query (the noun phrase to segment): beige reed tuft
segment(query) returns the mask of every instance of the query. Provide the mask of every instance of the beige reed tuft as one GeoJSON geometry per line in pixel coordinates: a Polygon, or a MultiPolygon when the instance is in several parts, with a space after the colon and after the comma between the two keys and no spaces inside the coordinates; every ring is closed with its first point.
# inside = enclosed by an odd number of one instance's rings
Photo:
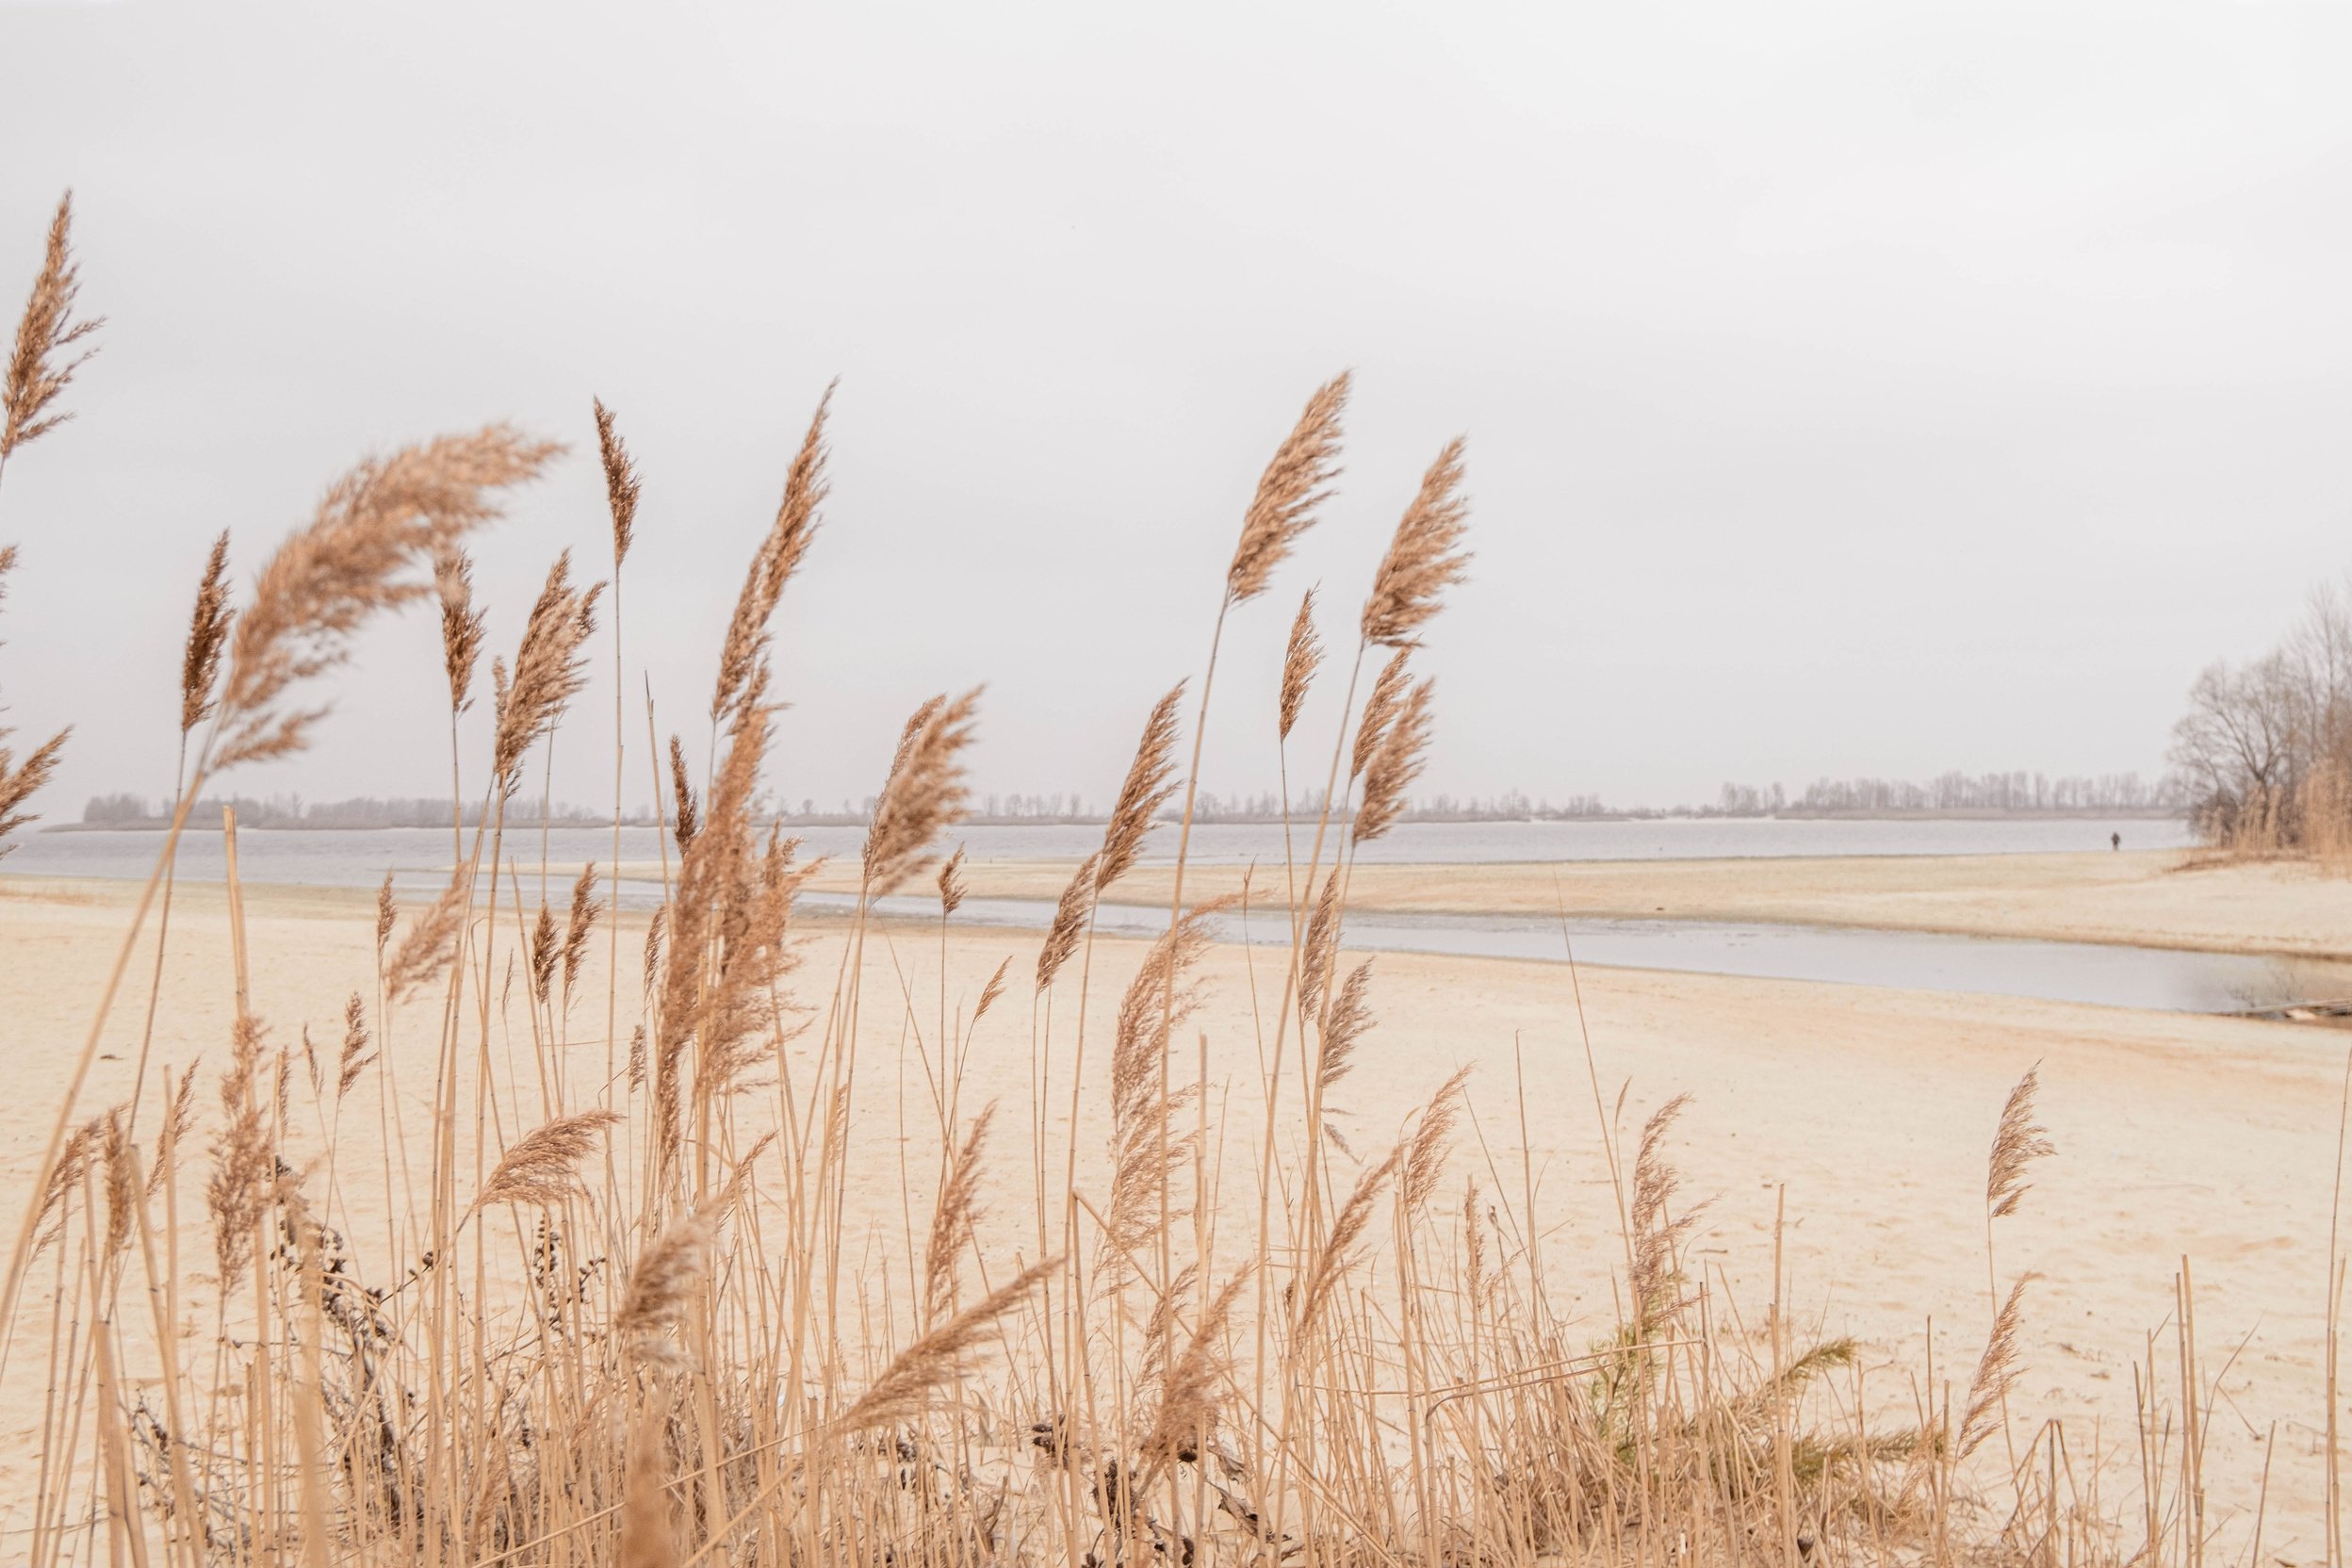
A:
{"type": "Polygon", "coordinates": [[[1305,593],[1288,637],[1281,678],[1278,707],[1278,740],[1286,741],[1294,728],[1315,673],[1319,668],[1323,655],[1314,621],[1316,590],[1311,587],[1305,593]]]}
{"type": "Polygon", "coordinates": [[[1378,674],[1360,717],[1350,756],[1349,782],[1360,777],[1380,748],[1411,686],[1409,668],[1410,650],[1400,649],[1395,652],[1378,674]]]}
{"type": "MultiPolygon", "coordinates": [[[[527,620],[511,677],[497,679],[496,728],[493,754],[493,777],[502,793],[511,796],[521,783],[521,764],[532,743],[554,727],[567,705],[587,684],[587,662],[581,650],[595,625],[594,608],[604,585],[599,582],[582,589],[574,587],[569,580],[569,550],[559,555],[527,620]]],[[[500,674],[494,661],[494,678],[500,674]]]]}
{"type": "Polygon", "coordinates": [[[674,733],[668,743],[667,755],[673,794],[674,828],[676,841],[682,851],[691,846],[699,830],[699,817],[697,800],[680,738],[674,733]]]}
{"type": "Polygon", "coordinates": [[[1424,771],[1431,727],[1430,703],[1434,678],[1426,678],[1415,685],[1403,701],[1365,770],[1364,794],[1352,826],[1353,841],[1360,844],[1383,836],[1407,808],[1409,789],[1424,771]]]}
{"type": "Polygon", "coordinates": [[[1090,921],[1094,906],[1095,876],[1100,856],[1099,850],[1082,860],[1064,888],[1040,950],[1036,972],[1035,991],[1041,992],[1050,986],[1060,970],[1075,953],[1090,921]]]}
{"type": "Polygon", "coordinates": [[[943,919],[954,915],[966,898],[966,885],[961,872],[966,859],[966,847],[960,843],[952,856],[941,864],[937,880],[943,919]]]}
{"type": "Polygon", "coordinates": [[[348,1095],[376,1056],[369,1049],[370,1039],[365,1003],[355,990],[348,1000],[345,1012],[345,1032],[337,1061],[335,1099],[339,1101],[348,1095]]]}
{"type": "Polygon", "coordinates": [[[1447,445],[1425,474],[1418,491],[1400,519],[1362,612],[1361,629],[1366,643],[1394,647],[1414,646],[1421,628],[1438,612],[1445,591],[1464,578],[1469,557],[1461,546],[1467,528],[1468,500],[1461,492],[1464,439],[1458,437],[1447,445]]]}
{"type": "Polygon", "coordinates": [[[575,988],[585,958],[590,936],[604,908],[603,901],[595,898],[596,865],[594,861],[584,864],[573,889],[562,949],[564,989],[567,997],[575,988]]]}
{"type": "Polygon", "coordinates": [[[181,682],[181,732],[184,737],[210,717],[215,708],[215,691],[221,659],[235,613],[228,606],[227,570],[229,533],[224,529],[212,547],[193,607],[184,651],[181,682]]]}
{"type": "MultiPolygon", "coordinates": [[[[70,729],[59,731],[18,762],[6,743],[12,730],[0,724],[0,858],[11,848],[8,841],[13,832],[38,817],[24,808],[33,795],[47,783],[61,760],[64,744],[70,735],[70,729]]],[[[5,601],[7,577],[16,564],[17,551],[14,546],[0,546],[0,603],[5,601]]]]}
{"type": "Polygon", "coordinates": [[[2029,1275],[2016,1282],[1997,1315],[1992,1331],[1969,1385],[1967,1402],[1953,1445],[1952,1462],[1966,1462],[2001,1426],[2001,1413],[2008,1394],[2022,1371],[2020,1341],[2022,1326],[2021,1305],[2024,1292],[2035,1276],[2029,1275]]]}
{"type": "Polygon", "coordinates": [[[980,1214],[979,1200],[980,1155],[996,1108],[992,1102],[972,1119],[963,1144],[952,1151],[940,1185],[925,1244],[923,1307],[921,1322],[927,1329],[943,1321],[953,1313],[959,1276],[959,1259],[972,1246],[980,1214]]]}
{"type": "Polygon", "coordinates": [[[264,568],[234,631],[209,767],[214,770],[300,751],[327,709],[289,707],[286,700],[296,684],[345,662],[358,626],[378,612],[404,607],[430,591],[400,574],[457,544],[498,514],[489,492],[535,477],[561,448],[527,439],[502,424],[468,435],[440,438],[361,464],[330,488],[310,524],[288,538],[264,568]]]}
{"type": "Polygon", "coordinates": [[[486,611],[476,607],[473,600],[473,569],[471,560],[461,550],[453,547],[437,550],[433,564],[435,591],[441,618],[444,666],[452,713],[461,713],[471,708],[474,678],[486,632],[486,611]]]}
{"type": "Polygon", "coordinates": [[[928,867],[930,847],[937,837],[963,819],[969,798],[961,755],[971,740],[979,687],[951,700],[942,695],[930,698],[908,719],[869,826],[863,853],[864,891],[868,898],[882,898],[928,867]]]}
{"type": "Polygon", "coordinates": [[[1061,1268],[1062,1259],[1054,1256],[1030,1266],[974,1306],[912,1342],[893,1359],[835,1424],[840,1430],[852,1431],[901,1422],[920,1413],[936,1391],[957,1376],[970,1353],[995,1330],[998,1320],[1022,1304],[1061,1268]]]}
{"type": "Polygon", "coordinates": [[[631,1270],[624,1295],[612,1319],[612,1331],[639,1357],[652,1361],[678,1361],[680,1353],[662,1336],[680,1323],[706,1269],[715,1233],[716,1206],[707,1204],[685,1215],[656,1237],[631,1270]]]}
{"type": "Polygon", "coordinates": [[[517,1140],[502,1155],[472,1204],[476,1211],[502,1203],[552,1207],[582,1190],[578,1169],[582,1161],[599,1147],[599,1134],[622,1121],[615,1112],[596,1109],[556,1118],[517,1140]]]}
{"type": "Polygon", "coordinates": [[[804,558],[820,525],[819,509],[828,493],[825,431],[834,386],[828,385],[819,403],[800,447],[789,469],[783,495],[771,529],[750,564],[725,638],[710,715],[714,724],[723,723],[743,700],[755,670],[763,663],[770,640],[770,623],[785,588],[804,558]]]}
{"type": "Polygon", "coordinates": [[[413,923],[394,953],[384,973],[386,1002],[393,1005],[439,979],[455,957],[466,914],[472,867],[460,863],[443,892],[413,923]]]}
{"type": "Polygon", "coordinates": [[[1989,1218],[2004,1217],[2017,1211],[2031,1184],[2027,1178],[2033,1163],[2055,1152],[2055,1147],[2035,1119],[2035,1102],[2038,1091],[2038,1064],[2023,1075],[2005,1101],[1988,1160],[1985,1200],[1989,1218]]]}
{"type": "Polygon", "coordinates": [[[626,445],[618,433],[613,415],[598,399],[593,405],[612,532],[614,564],[616,570],[625,560],[633,541],[633,527],[643,487],[626,445]]]}
{"type": "Polygon", "coordinates": [[[70,412],[52,411],[57,400],[95,349],[71,352],[104,325],[104,318],[76,319],[74,313],[80,281],[71,244],[72,193],[62,195],[49,229],[43,261],[20,318],[4,381],[0,381],[0,469],[17,449],[41,437],[74,416],[70,412]]]}
{"type": "Polygon", "coordinates": [[[1315,523],[1317,509],[1331,495],[1328,485],[1337,476],[1340,424],[1352,381],[1349,372],[1342,372],[1312,395],[1294,429],[1271,459],[1258,484],[1226,576],[1228,603],[1242,604],[1261,594],[1299,536],[1315,523]]]}
{"type": "Polygon", "coordinates": [[[1174,793],[1174,750],[1178,733],[1178,710],[1186,683],[1180,681],[1152,709],[1110,815],[1097,864],[1095,889],[1098,897],[1128,872],[1136,861],[1155,814],[1174,793]]]}

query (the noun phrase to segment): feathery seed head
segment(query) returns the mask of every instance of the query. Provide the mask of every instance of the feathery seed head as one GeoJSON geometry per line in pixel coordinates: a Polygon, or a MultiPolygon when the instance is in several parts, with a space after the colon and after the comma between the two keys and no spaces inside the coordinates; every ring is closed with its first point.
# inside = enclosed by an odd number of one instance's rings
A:
{"type": "Polygon", "coordinates": [[[1362,612],[1362,634],[1367,643],[1394,647],[1415,646],[1419,630],[1439,610],[1445,591],[1464,578],[1469,557],[1461,543],[1466,531],[1468,499],[1461,494],[1464,440],[1459,437],[1449,443],[1426,473],[1416,495],[1400,520],[1362,612]]]}
{"type": "Polygon", "coordinates": [[[1314,623],[1315,590],[1311,586],[1305,593],[1289,635],[1281,680],[1278,712],[1278,740],[1286,741],[1296,725],[1310,686],[1322,660],[1322,649],[1314,623]]]}
{"type": "Polygon", "coordinates": [[[19,447],[35,440],[74,416],[69,412],[49,412],[94,348],[68,358],[65,352],[95,333],[104,323],[104,318],[77,321],[73,315],[80,283],[71,246],[72,196],[70,189],[61,197],[49,231],[43,262],[19,322],[5,378],[0,378],[0,465],[19,447]]]}
{"type": "Polygon", "coordinates": [[[229,533],[224,529],[212,547],[192,612],[190,627],[184,652],[182,678],[181,731],[185,736],[210,716],[215,708],[214,690],[234,612],[229,609],[226,576],[229,533]]]}
{"type": "Polygon", "coordinates": [[[1098,896],[1134,866],[1150,828],[1152,816],[1174,793],[1174,750],[1178,730],[1177,710],[1186,684],[1181,680],[1155,705],[1149,717],[1106,829],[1096,870],[1098,896]]]}
{"type": "Polygon", "coordinates": [[[592,400],[612,527],[614,566],[617,572],[633,541],[633,526],[642,486],[611,411],[598,400],[592,400]]]}
{"type": "Polygon", "coordinates": [[[1318,508],[1331,493],[1327,485],[1336,477],[1341,421],[1351,382],[1350,373],[1344,371],[1312,395],[1298,420],[1266,468],[1248,512],[1228,573],[1228,601],[1238,605],[1261,594],[1299,536],[1315,524],[1318,508]]]}

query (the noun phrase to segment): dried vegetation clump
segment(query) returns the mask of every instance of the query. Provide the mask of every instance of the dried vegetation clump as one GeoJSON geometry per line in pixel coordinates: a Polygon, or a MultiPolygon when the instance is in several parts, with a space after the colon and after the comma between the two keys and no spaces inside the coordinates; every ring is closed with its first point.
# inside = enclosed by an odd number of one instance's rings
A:
{"type": "MultiPolygon", "coordinates": [[[[1238,1096],[1206,1077],[1201,963],[1231,909],[1184,901],[1180,880],[1166,935],[1097,966],[1098,898],[1131,871],[1148,832],[1178,806],[1179,683],[1151,709],[1102,844],[1070,876],[1034,968],[1028,1015],[1000,1006],[1009,958],[967,1010],[946,973],[926,974],[874,906],[937,864],[941,947],[965,896],[958,849],[978,690],[926,701],[904,725],[858,866],[863,893],[807,983],[797,894],[812,868],[760,814],[777,680],[770,628],[825,498],[827,390],[785,475],[783,498],[717,645],[707,771],[678,741],[637,763],[671,798],[660,904],[621,987],[620,913],[590,867],[525,920],[498,810],[586,684],[598,585],[579,586],[560,556],[503,665],[490,750],[472,774],[485,805],[445,890],[405,920],[386,878],[373,923],[372,972],[351,976],[337,1049],[297,1028],[307,1075],[246,1005],[207,1068],[213,1108],[200,1113],[196,1069],[94,1117],[76,1100],[122,974],[98,1016],[31,1185],[6,1313],[23,1344],[50,1346],[45,1460],[13,1551],[47,1567],[110,1564],[1452,1564],[2188,1561],[2179,1511],[2151,1490],[2144,1541],[2060,1457],[2052,1431],[2008,1430],[2005,1400],[2022,1364],[2023,1281],[2000,1293],[1991,1231],[2050,1152],[2028,1076],[2000,1120],[1985,1196],[1990,1284],[1981,1359],[1963,1395],[1933,1380],[1890,1424],[1850,1378],[1850,1342],[1799,1343],[1782,1300],[1745,1315],[1689,1266],[1701,1205],[1684,1201],[1673,1157],[1682,1099],[1650,1116],[1631,1152],[1613,1321],[1570,1315],[1531,1238],[1546,1233],[1501,1096],[1434,1068],[1396,1139],[1350,1149],[1333,1097],[1380,1040],[1371,963],[1343,961],[1354,852],[1400,812],[1432,743],[1434,689],[1407,664],[1467,560],[1460,441],[1446,446],[1410,503],[1372,580],[1346,690],[1331,715],[1329,806],[1301,825],[1275,914],[1294,938],[1256,972],[1256,1077],[1238,1096]],[[1028,1034],[1034,1102],[1027,1118],[965,1112],[961,1064],[1028,1034]],[[582,1035],[573,995],[596,961],[591,933],[608,923],[613,998],[606,1033],[582,1035]],[[903,1098],[875,1101],[857,1060],[896,1038],[903,1098]],[[894,1238],[856,1217],[885,1192],[904,1224],[894,1238]],[[203,1225],[202,1256],[182,1256],[178,1217],[203,1225]],[[1371,649],[1394,650],[1357,704],[1371,649]]],[[[307,694],[369,616],[433,598],[445,657],[419,676],[469,701],[483,638],[466,540],[554,446],[498,426],[365,462],[329,489],[233,611],[214,547],[183,669],[182,818],[209,773],[305,745],[323,700],[307,694]]],[[[1222,583],[1219,626],[1259,596],[1331,491],[1348,381],[1326,384],[1276,450],[1222,583]]],[[[9,450],[55,425],[74,324],[63,209],[8,383],[9,450]]],[[[1322,657],[1309,594],[1294,621],[1282,672],[1278,754],[1298,732],[1322,657]]],[[[648,482],[592,411],[618,570],[648,482]]],[[[0,834],[42,772],[0,753],[0,834]]],[[[126,943],[169,903],[168,843],[126,943]]]]}

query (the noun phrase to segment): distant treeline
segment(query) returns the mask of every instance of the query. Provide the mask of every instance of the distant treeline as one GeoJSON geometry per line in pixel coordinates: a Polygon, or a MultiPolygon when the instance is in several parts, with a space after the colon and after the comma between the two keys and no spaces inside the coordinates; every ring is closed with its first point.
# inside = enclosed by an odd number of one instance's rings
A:
{"type": "MultiPolygon", "coordinates": [[[[1783,787],[1725,783],[1715,802],[1692,806],[1612,808],[1594,795],[1579,794],[1559,804],[1514,792],[1477,798],[1438,793],[1412,804],[1403,819],[1423,822],[1583,821],[1839,815],[2155,813],[2187,809],[2192,792],[2177,778],[2151,783],[2135,774],[2056,777],[2021,772],[1968,776],[1954,772],[1925,782],[1867,778],[1818,780],[1793,798],[1783,787]]],[[[448,799],[360,797],[324,803],[283,794],[200,801],[190,819],[200,825],[217,825],[222,805],[234,806],[241,827],[345,829],[449,826],[453,811],[448,799]]],[[[1105,820],[1098,804],[1075,794],[991,793],[981,797],[968,821],[978,825],[1098,824],[1105,820]]],[[[81,821],[87,827],[159,827],[169,825],[172,801],[116,792],[89,799],[81,821]]],[[[861,826],[871,818],[874,799],[825,807],[810,799],[766,802],[760,817],[790,826],[861,826]]],[[[1279,823],[1285,813],[1275,792],[1222,795],[1203,791],[1194,804],[1197,824],[1279,823]]],[[[594,826],[612,823],[611,810],[558,802],[546,817],[554,825],[594,826]]],[[[539,826],[538,803],[519,799],[507,807],[507,826],[539,826]]],[[[1298,796],[1289,807],[1290,821],[1314,821],[1322,809],[1320,791],[1298,796]]],[[[622,818],[629,826],[655,826],[656,815],[640,808],[622,818]]],[[[474,801],[456,813],[467,827],[481,821],[482,804],[474,801]]],[[[1180,808],[1171,804],[1161,819],[1176,821],[1180,808]]]]}
{"type": "MultiPolygon", "coordinates": [[[[448,799],[360,797],[330,802],[311,802],[292,793],[265,797],[203,798],[192,810],[189,821],[200,825],[217,825],[223,807],[234,807],[240,827],[336,829],[450,826],[453,808],[448,799]]],[[[173,802],[128,793],[115,793],[90,798],[81,819],[84,826],[118,827],[168,826],[173,802]]],[[[611,811],[558,803],[547,811],[547,820],[555,825],[589,826],[611,824],[611,811]]],[[[538,825],[541,817],[537,801],[510,803],[506,819],[509,825],[538,825]]],[[[459,808],[455,815],[468,827],[481,821],[482,806],[476,801],[459,808]]],[[[649,813],[624,820],[651,825],[649,813]]]]}

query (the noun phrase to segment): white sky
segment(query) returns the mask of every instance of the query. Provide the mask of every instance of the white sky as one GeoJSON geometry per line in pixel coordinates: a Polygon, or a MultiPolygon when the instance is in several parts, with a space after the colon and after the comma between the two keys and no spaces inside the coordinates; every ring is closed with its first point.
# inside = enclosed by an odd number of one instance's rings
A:
{"type": "MultiPolygon", "coordinates": [[[[1337,641],[1417,472],[1455,431],[1470,433],[1477,568],[1431,638],[1441,719],[1426,792],[1596,792],[1621,804],[1709,797],[1720,781],[2006,768],[2154,770],[2195,670],[2266,645],[2312,583],[2351,564],[2352,9],[2288,4],[1429,6],[247,7],[0,3],[0,306],[13,313],[58,189],[75,188],[87,305],[111,318],[65,430],[18,456],[0,493],[0,536],[24,547],[0,633],[0,686],[21,736],[77,727],[50,812],[71,818],[90,792],[169,784],[178,637],[210,534],[230,526],[240,579],[362,451],[505,416],[577,449],[481,550],[500,649],[556,549],[609,549],[587,410],[593,393],[616,408],[647,482],[627,598],[629,664],[648,664],[667,728],[697,735],[723,620],[811,404],[837,372],[835,491],[824,533],[780,619],[784,795],[833,801],[874,789],[903,715],[927,693],[987,679],[979,788],[1110,793],[1151,699],[1200,662],[1239,514],[1262,465],[1318,380],[1357,368],[1344,494],[1303,554],[1228,633],[1206,787],[1271,787],[1271,676],[1298,592],[1320,580],[1337,641]]],[[[446,792],[434,628],[420,614],[368,636],[316,751],[232,782],[320,797],[446,792]]],[[[610,684],[598,683],[559,745],[557,793],[594,805],[609,795],[610,684]]],[[[643,793],[642,714],[632,709],[631,793],[643,793]]]]}

